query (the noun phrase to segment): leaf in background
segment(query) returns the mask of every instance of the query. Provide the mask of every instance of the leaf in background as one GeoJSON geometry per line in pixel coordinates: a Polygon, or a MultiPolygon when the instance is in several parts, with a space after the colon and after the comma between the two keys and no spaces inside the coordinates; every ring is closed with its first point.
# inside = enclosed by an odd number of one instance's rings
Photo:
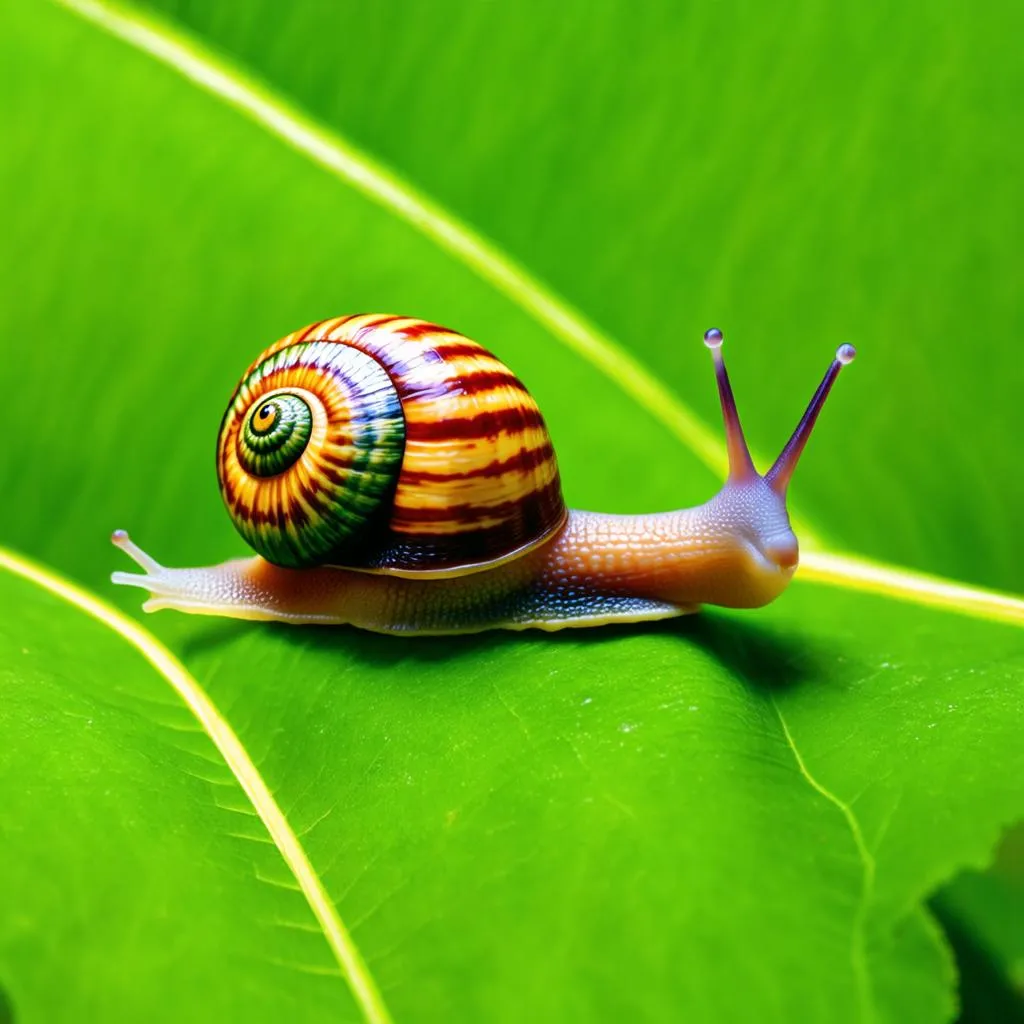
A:
{"type": "MultiPolygon", "coordinates": [[[[344,631],[286,630],[165,616],[146,621],[180,655],[236,730],[356,941],[397,1020],[646,1017],[704,1020],[943,1020],[952,1011],[952,968],[921,900],[962,865],[982,865],[1001,825],[1021,815],[1022,633],[1012,627],[798,583],[782,602],[755,618],[715,614],[654,629],[406,643],[344,631]]],[[[168,562],[217,560],[240,550],[216,496],[211,454],[222,404],[255,349],[298,324],[345,309],[405,309],[449,322],[495,347],[526,379],[550,418],[573,503],[612,508],[629,473],[631,496],[646,507],[706,498],[714,479],[665,427],[451,256],[174,73],[60,10],[12,6],[0,69],[18,89],[0,183],[12,254],[3,270],[0,334],[19,354],[1,369],[9,422],[32,425],[0,450],[4,538],[105,591],[111,526],[125,525],[168,562]]],[[[219,989],[234,1015],[262,1019],[241,1001],[260,990],[276,948],[256,937],[250,977],[219,989]]],[[[14,937],[0,922],[0,968],[20,1019],[31,1019],[13,982],[14,937]]],[[[125,759],[152,724],[134,704],[120,721],[125,759]]],[[[51,874],[67,902],[82,888],[71,850],[51,874]]],[[[252,868],[245,862],[233,880],[248,924],[266,895],[245,896],[252,868]]],[[[34,597],[11,599],[10,635],[31,629],[34,597]]],[[[128,884],[109,895],[112,907],[151,911],[128,884]]],[[[99,645],[88,653],[118,681],[124,669],[99,645]]],[[[39,970],[83,954],[81,945],[55,949],[39,970]]],[[[40,870],[46,842],[21,855],[22,870],[40,870]]],[[[32,696],[17,662],[0,661],[22,693],[32,696]]],[[[184,935],[199,926],[184,913],[174,921],[184,935]]],[[[166,999],[158,980],[137,998],[166,999]]]]}
{"type": "Polygon", "coordinates": [[[987,873],[965,872],[944,888],[936,901],[936,911],[956,949],[962,975],[961,988],[965,1024],[1002,1024],[1006,1021],[1024,1019],[1024,861],[1024,828],[1017,827],[1004,838],[992,867],[987,873]]]}
{"type": "MultiPolygon", "coordinates": [[[[660,422],[629,399],[611,379],[558,344],[526,314],[417,232],[169,71],[64,12],[13,8],[3,71],[16,86],[0,196],[10,244],[3,251],[0,333],[19,347],[18,362],[4,366],[11,422],[33,424],[16,445],[0,447],[0,479],[16,481],[19,497],[1,510],[5,539],[91,584],[108,585],[111,527],[125,524],[170,560],[218,560],[240,544],[222,509],[212,465],[216,433],[225,403],[253,352],[305,322],[349,309],[406,310],[453,325],[493,347],[526,381],[544,409],[565,469],[567,496],[576,506],[604,508],[621,499],[623,478],[650,507],[703,501],[719,482],[660,422]],[[651,471],[636,479],[637,454],[650,458],[651,471]]],[[[702,384],[713,391],[713,374],[707,364],[702,384]]]]}
{"type": "MultiPolygon", "coordinates": [[[[714,392],[706,386],[705,354],[692,342],[711,323],[725,327],[746,424],[759,451],[773,456],[807,390],[837,342],[852,341],[862,348],[856,383],[821,425],[800,481],[797,504],[837,546],[963,579],[1018,590],[1024,585],[1024,541],[1018,526],[1024,491],[1015,437],[1019,433],[1024,305],[1021,300],[1024,154],[1017,97],[1024,93],[1024,63],[1017,59],[1024,9],[1007,3],[971,8],[914,1],[898,5],[717,4],[565,2],[554,12],[545,0],[467,5],[457,0],[398,7],[391,3],[289,4],[258,0],[239,5],[149,0],[143,6],[164,9],[407,178],[496,242],[639,357],[710,424],[718,422],[714,392]]],[[[623,510],[644,511],[640,495],[621,494],[623,510]]]]}

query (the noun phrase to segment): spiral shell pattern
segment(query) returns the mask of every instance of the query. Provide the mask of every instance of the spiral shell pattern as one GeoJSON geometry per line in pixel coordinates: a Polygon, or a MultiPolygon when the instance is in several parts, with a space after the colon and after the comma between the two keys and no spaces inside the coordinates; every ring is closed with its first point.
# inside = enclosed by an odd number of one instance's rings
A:
{"type": "Polygon", "coordinates": [[[540,411],[520,381],[486,349],[456,333],[416,319],[362,314],[323,321],[284,338],[261,355],[242,378],[225,415],[218,444],[218,469],[223,497],[238,531],[264,558],[288,568],[327,564],[412,576],[455,575],[501,563],[542,543],[564,523],[566,515],[554,453],[540,411]]]}
{"type": "Polygon", "coordinates": [[[404,425],[399,399],[384,368],[360,351],[342,346],[312,343],[292,346],[260,360],[241,381],[227,412],[220,433],[218,463],[222,494],[234,522],[245,539],[268,560],[288,568],[314,565],[356,544],[369,533],[393,490],[403,451],[404,425]]]}

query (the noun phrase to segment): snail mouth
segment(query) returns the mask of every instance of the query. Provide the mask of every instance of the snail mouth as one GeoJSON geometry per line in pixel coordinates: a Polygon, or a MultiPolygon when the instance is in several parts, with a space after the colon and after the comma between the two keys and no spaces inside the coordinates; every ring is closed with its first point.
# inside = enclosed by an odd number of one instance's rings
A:
{"type": "Polygon", "coordinates": [[[767,546],[764,553],[766,558],[780,571],[791,572],[795,570],[799,561],[799,550],[795,537],[788,541],[767,546]]]}
{"type": "Polygon", "coordinates": [[[789,576],[796,570],[799,560],[799,548],[795,536],[791,536],[768,543],[750,544],[749,549],[758,568],[762,571],[773,575],[779,573],[789,576]]]}

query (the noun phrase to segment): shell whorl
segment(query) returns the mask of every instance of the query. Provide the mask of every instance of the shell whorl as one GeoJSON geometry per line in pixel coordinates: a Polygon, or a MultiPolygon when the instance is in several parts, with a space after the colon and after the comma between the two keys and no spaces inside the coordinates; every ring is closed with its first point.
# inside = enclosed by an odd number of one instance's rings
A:
{"type": "Polygon", "coordinates": [[[564,523],[566,514],[553,450],[539,409],[519,380],[496,358],[475,342],[438,326],[409,318],[363,315],[322,321],[282,339],[261,355],[242,378],[225,415],[218,444],[218,469],[224,500],[239,532],[264,558],[287,567],[332,564],[409,576],[452,575],[498,564],[540,544],[564,523]]]}
{"type": "Polygon", "coordinates": [[[294,568],[316,564],[360,541],[380,518],[380,508],[393,491],[403,451],[404,425],[399,399],[384,369],[366,354],[344,346],[313,343],[290,346],[258,361],[241,381],[223,421],[217,457],[222,493],[235,524],[250,545],[275,564],[294,568]]]}

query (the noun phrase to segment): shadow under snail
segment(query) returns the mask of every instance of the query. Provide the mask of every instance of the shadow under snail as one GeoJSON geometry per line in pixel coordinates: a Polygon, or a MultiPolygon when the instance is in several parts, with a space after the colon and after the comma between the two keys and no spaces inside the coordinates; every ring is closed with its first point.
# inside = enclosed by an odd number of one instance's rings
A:
{"type": "Polygon", "coordinates": [[[767,474],[757,474],[746,445],[721,351],[722,332],[709,329],[703,339],[712,352],[725,425],[730,472],[720,492],[699,507],[655,514],[618,515],[566,510],[555,455],[539,408],[516,376],[484,347],[454,332],[413,318],[361,314],[322,321],[285,337],[259,356],[241,379],[223,419],[216,451],[220,488],[232,521],[258,556],[203,568],[165,569],[117,530],[112,539],[145,573],[114,572],[112,581],[149,590],[145,611],[172,608],[185,612],[297,623],[334,623],[394,634],[455,634],[492,629],[559,628],[661,619],[695,611],[703,604],[749,609],[769,603],[786,588],[798,564],[798,546],[784,503],[790,478],[837,374],[856,355],[852,345],[841,346],[789,441],[767,474]]]}

